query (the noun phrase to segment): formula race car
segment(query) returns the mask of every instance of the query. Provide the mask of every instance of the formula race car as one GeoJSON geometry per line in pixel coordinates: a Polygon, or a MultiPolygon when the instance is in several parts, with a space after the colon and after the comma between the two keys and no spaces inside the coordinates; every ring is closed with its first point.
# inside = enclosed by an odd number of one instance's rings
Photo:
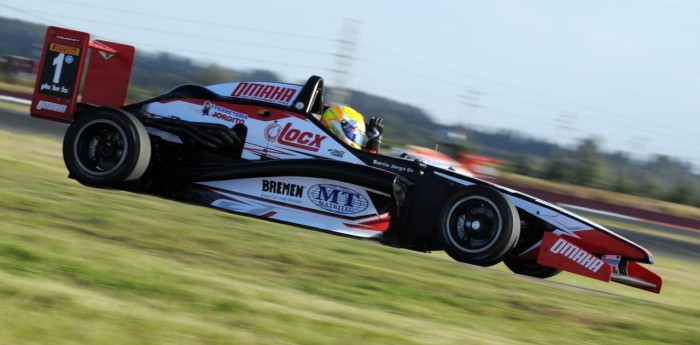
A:
{"type": "Polygon", "coordinates": [[[373,239],[387,245],[421,251],[443,250],[457,261],[484,266],[503,262],[515,273],[544,278],[566,271],[604,281],[612,281],[658,293],[663,280],[640,264],[654,262],[648,250],[597,224],[551,204],[513,190],[414,159],[374,154],[355,149],[335,137],[318,119],[324,109],[322,77],[313,76],[303,85],[268,82],[235,82],[208,86],[182,85],[154,98],[124,106],[135,50],[132,46],[106,41],[91,41],[88,33],[54,27],[48,28],[31,108],[31,116],[69,123],[63,143],[63,157],[71,178],[91,187],[114,188],[214,207],[226,211],[361,238],[373,239]],[[81,102],[77,97],[82,84],[81,102]]]}

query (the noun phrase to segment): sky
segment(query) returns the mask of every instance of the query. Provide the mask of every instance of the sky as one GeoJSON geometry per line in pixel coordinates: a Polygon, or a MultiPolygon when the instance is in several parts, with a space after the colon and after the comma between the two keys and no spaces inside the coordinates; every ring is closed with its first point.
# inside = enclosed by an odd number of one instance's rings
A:
{"type": "Polygon", "coordinates": [[[286,81],[301,84],[311,75],[321,75],[329,86],[345,86],[419,107],[440,124],[460,124],[483,130],[512,130],[571,147],[586,138],[596,138],[605,152],[625,151],[639,161],[658,154],[676,157],[700,169],[700,96],[700,0],[462,0],[402,1],[375,0],[331,1],[301,0],[233,1],[135,1],[102,2],[83,0],[0,0],[0,16],[89,32],[94,38],[134,45],[139,50],[153,52],[165,51],[203,62],[241,70],[266,69],[274,71],[286,81]]]}

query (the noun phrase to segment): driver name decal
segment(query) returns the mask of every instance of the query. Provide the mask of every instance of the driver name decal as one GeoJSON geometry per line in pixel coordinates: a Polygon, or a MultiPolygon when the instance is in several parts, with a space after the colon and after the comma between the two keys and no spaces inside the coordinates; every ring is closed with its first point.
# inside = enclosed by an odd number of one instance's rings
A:
{"type": "Polygon", "coordinates": [[[294,147],[315,152],[319,151],[321,144],[327,137],[327,136],[314,133],[293,128],[291,123],[287,123],[283,128],[277,124],[272,124],[265,128],[265,136],[268,141],[276,141],[283,145],[294,147]]]}
{"type": "Polygon", "coordinates": [[[317,206],[322,209],[339,214],[354,214],[359,213],[367,209],[369,204],[368,200],[361,194],[351,189],[336,185],[330,184],[318,184],[309,188],[308,193],[308,198],[317,206]]]}

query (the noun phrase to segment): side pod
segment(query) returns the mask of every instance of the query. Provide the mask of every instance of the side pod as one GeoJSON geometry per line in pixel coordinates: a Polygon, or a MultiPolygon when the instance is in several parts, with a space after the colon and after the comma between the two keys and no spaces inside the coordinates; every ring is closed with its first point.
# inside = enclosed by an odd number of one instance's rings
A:
{"type": "MultiPolygon", "coordinates": [[[[537,259],[538,264],[581,275],[606,282],[611,281],[653,292],[659,293],[662,286],[662,280],[659,276],[633,261],[622,260],[608,260],[587,251],[572,238],[566,238],[547,231],[543,237],[537,259]]],[[[605,255],[606,258],[614,255],[605,255]]]]}

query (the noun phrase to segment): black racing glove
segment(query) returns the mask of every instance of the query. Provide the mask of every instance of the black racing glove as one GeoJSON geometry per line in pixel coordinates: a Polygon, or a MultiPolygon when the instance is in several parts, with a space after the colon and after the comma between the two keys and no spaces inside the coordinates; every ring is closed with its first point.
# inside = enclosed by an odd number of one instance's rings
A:
{"type": "Polygon", "coordinates": [[[382,137],[384,124],[383,123],[383,119],[379,117],[371,117],[370,121],[366,126],[367,128],[366,133],[368,140],[364,150],[378,152],[382,137]]]}

